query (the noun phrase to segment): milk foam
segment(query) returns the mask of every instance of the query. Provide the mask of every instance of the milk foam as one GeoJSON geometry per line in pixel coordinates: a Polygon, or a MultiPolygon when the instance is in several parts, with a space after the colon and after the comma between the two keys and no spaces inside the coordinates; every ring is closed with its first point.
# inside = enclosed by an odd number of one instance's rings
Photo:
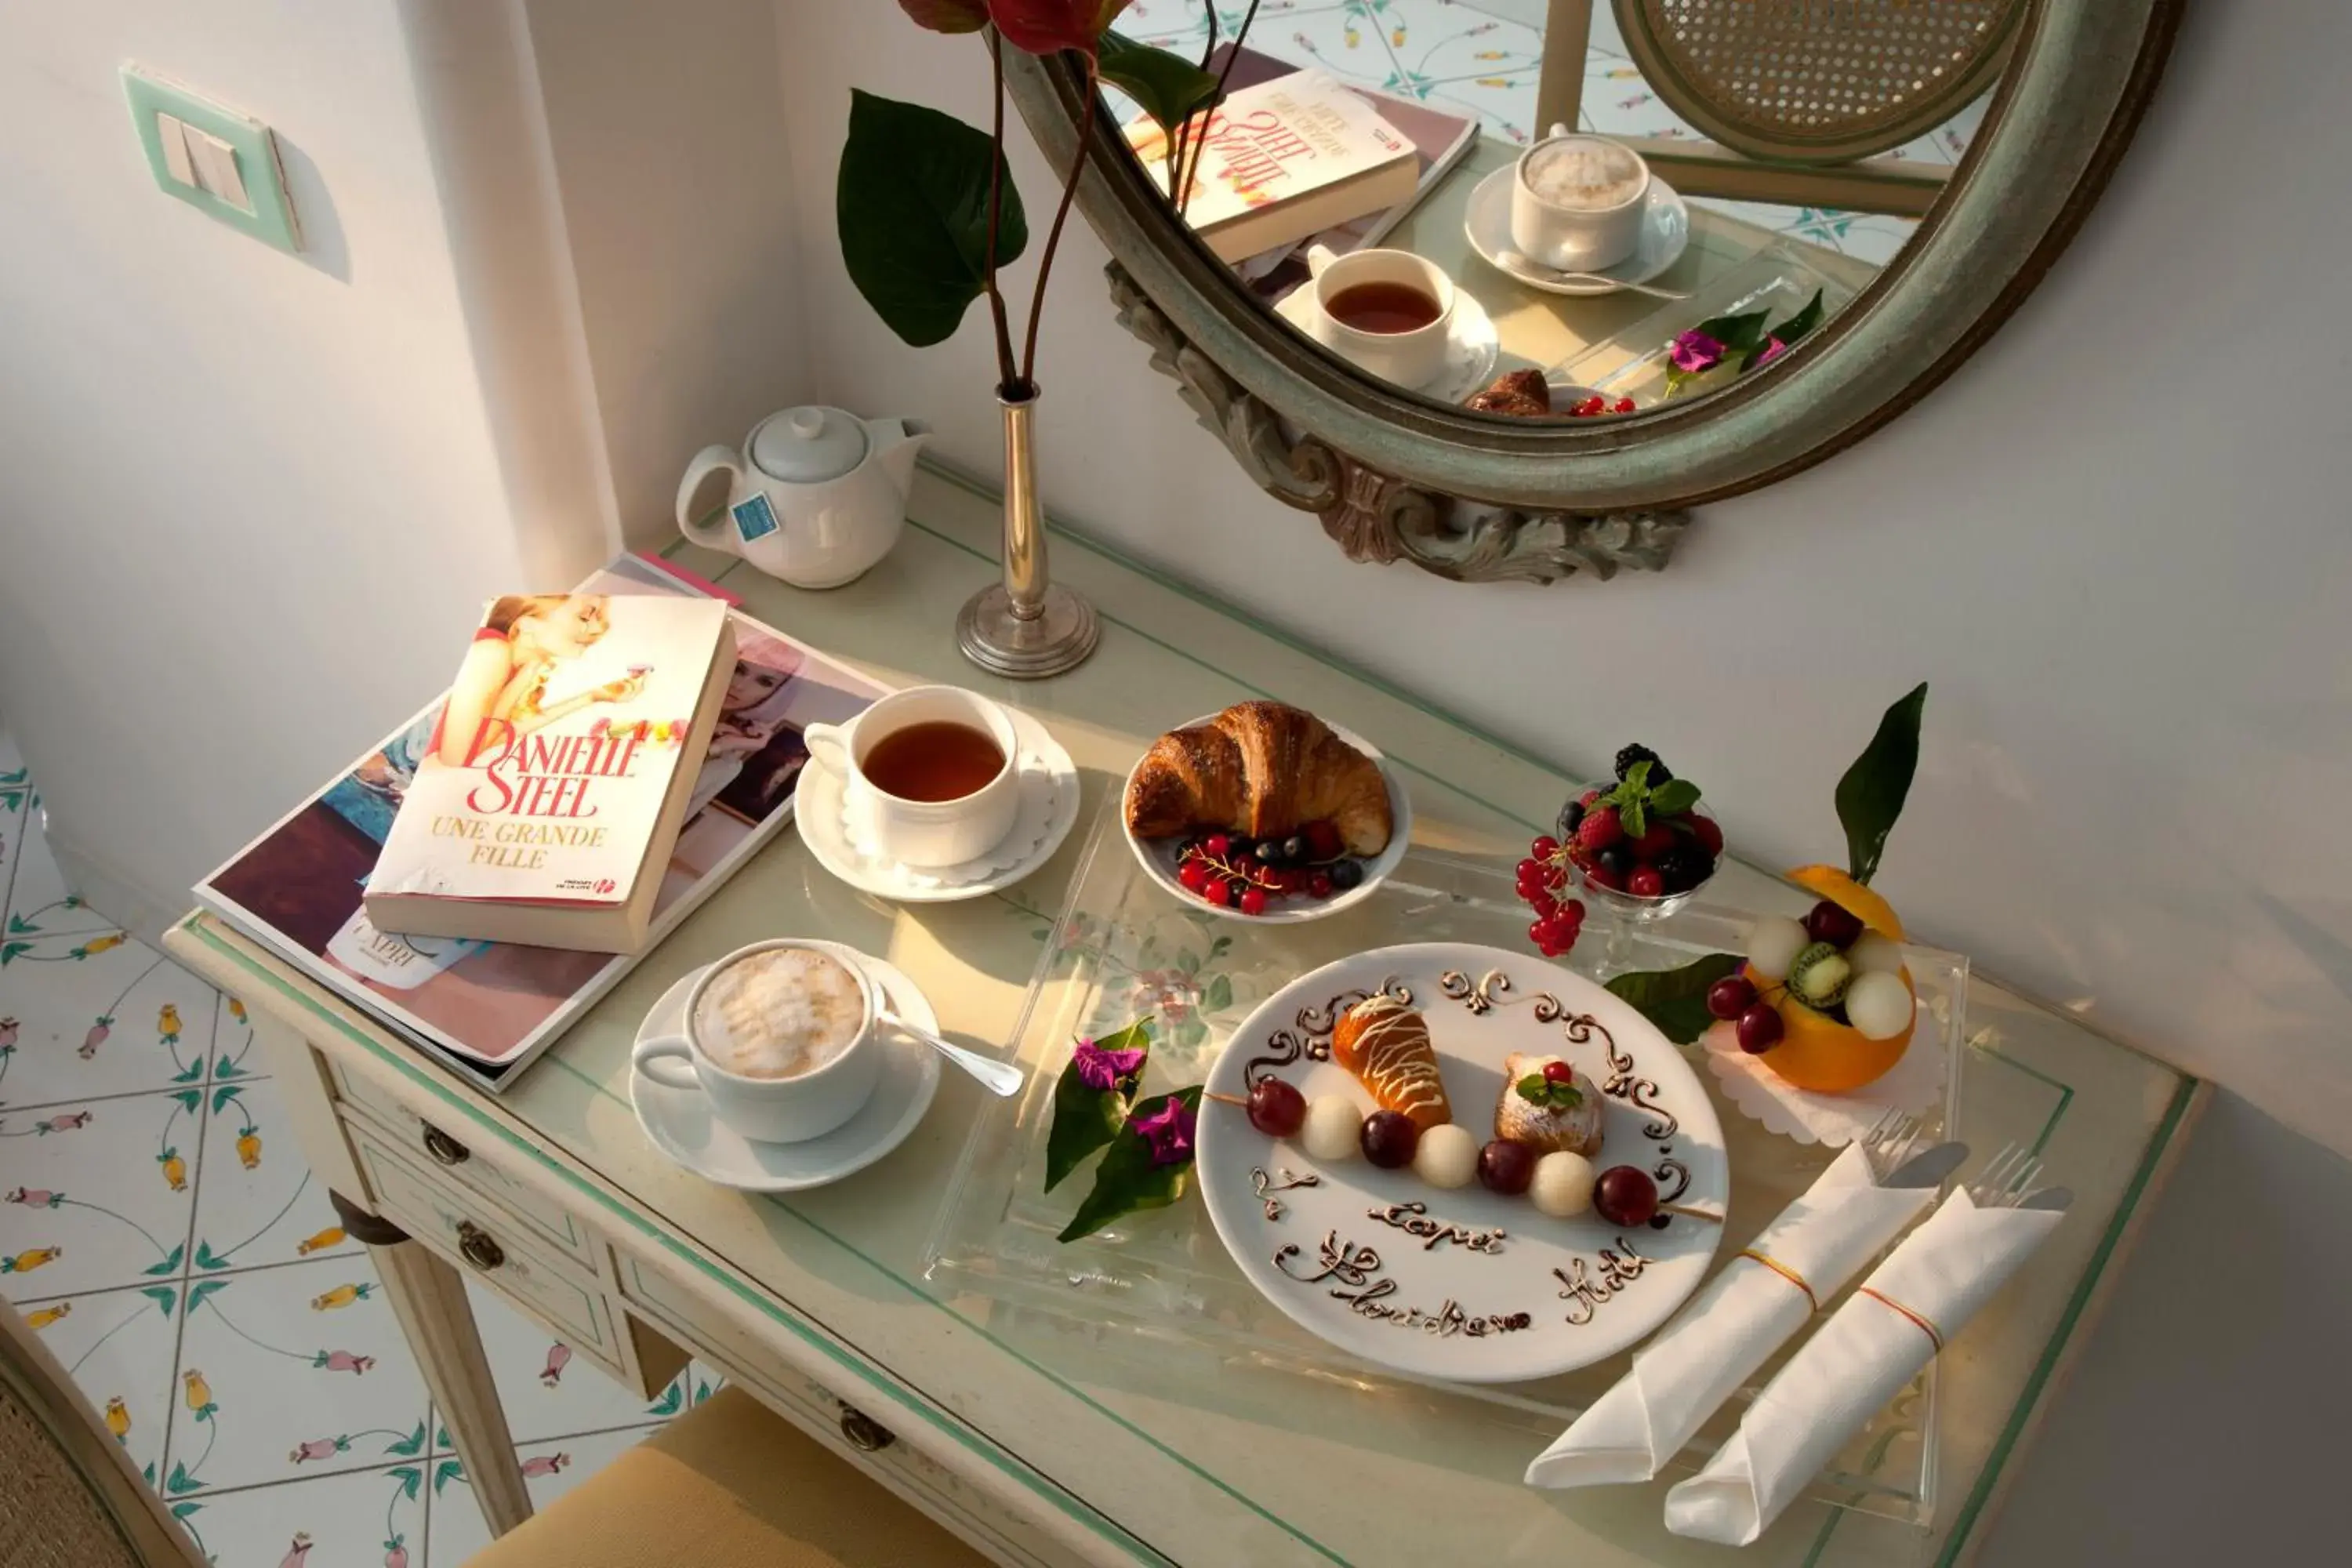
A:
{"type": "Polygon", "coordinates": [[[793,1078],[813,1072],[840,1056],[857,1037],[867,1021],[865,996],[858,981],[839,960],[809,949],[784,947],[760,951],[728,965],[710,977],[696,1005],[692,1027],[697,1046],[717,1067],[741,1077],[765,1079],[793,1078]]]}
{"type": "Polygon", "coordinates": [[[1570,139],[1538,149],[1524,167],[1528,188],[1539,198],[1558,206],[1593,211],[1615,208],[1633,199],[1643,189],[1643,174],[1640,162],[1630,151],[1606,142],[1591,139],[1570,139]]]}

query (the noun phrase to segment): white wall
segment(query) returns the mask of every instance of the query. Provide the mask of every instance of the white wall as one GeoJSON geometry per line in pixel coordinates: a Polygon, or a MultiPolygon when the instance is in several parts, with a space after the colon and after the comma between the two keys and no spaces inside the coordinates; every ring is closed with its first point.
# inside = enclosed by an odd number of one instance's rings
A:
{"type": "Polygon", "coordinates": [[[404,715],[446,676],[475,602],[528,581],[566,581],[605,553],[608,521],[567,477],[592,470],[562,399],[491,417],[484,383],[562,387],[566,320],[496,320],[498,301],[557,257],[530,192],[544,162],[462,164],[445,191],[449,146],[427,128],[426,99],[452,126],[496,115],[528,89],[511,7],[499,4],[177,0],[0,0],[0,710],[19,737],[51,807],[53,844],[83,890],[118,917],[150,926],[185,906],[185,888],[306,788],[404,715]],[[155,190],[133,133],[116,71],[133,58],[275,125],[310,248],[299,258],[258,244],[155,190]]]}
{"type": "MultiPolygon", "coordinates": [[[[1885,705],[1917,679],[1933,682],[1921,775],[1879,882],[1919,931],[2147,1049],[2221,1081],[2340,1152],[2352,1142],[2352,638],[2345,618],[2352,566],[2339,259],[2352,241],[2352,207],[2333,200],[2352,142],[2333,83],[2352,46],[2352,12],[2322,0],[2267,0],[2262,6],[2195,6],[2149,120],[2085,231],[2027,307],[1949,384],[1859,447],[1770,490],[1711,507],[1664,575],[1538,589],[1451,586],[1410,569],[1349,565],[1312,522],[1258,497],[1109,318],[1091,235],[1066,238],[1041,354],[1045,490],[1054,510],[1569,766],[1599,768],[1620,741],[1643,739],[1705,783],[1740,847],[1769,864],[1843,856],[1830,791],[1885,705]]],[[[979,311],[951,345],[920,353],[897,343],[852,290],[832,244],[832,178],[852,84],[984,119],[986,69],[977,43],[917,34],[894,7],[781,4],[782,67],[809,271],[807,317],[827,397],[864,411],[929,417],[950,460],[995,471],[988,344],[979,311]]],[[[1050,178],[1022,138],[1014,163],[1033,213],[1050,199],[1050,178]]]]}

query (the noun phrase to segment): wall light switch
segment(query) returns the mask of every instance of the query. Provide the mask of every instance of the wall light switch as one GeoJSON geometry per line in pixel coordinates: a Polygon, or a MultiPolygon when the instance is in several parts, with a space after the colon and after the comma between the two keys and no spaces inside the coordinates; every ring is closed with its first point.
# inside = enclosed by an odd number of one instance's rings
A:
{"type": "Polygon", "coordinates": [[[260,121],[204,98],[190,89],[134,64],[124,66],[121,74],[133,121],[159,188],[237,228],[289,252],[300,252],[299,230],[270,128],[260,121]]]}

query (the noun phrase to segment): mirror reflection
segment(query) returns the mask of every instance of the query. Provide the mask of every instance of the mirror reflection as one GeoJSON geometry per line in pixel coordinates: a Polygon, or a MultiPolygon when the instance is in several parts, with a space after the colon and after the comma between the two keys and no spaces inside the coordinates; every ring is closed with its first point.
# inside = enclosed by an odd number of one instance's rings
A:
{"type": "Polygon", "coordinates": [[[1106,98],[1144,174],[1262,306],[1368,375],[1441,402],[1513,418],[1610,418],[1716,390],[1759,372],[1863,292],[1904,247],[1972,142],[2026,0],[1133,0],[1116,25],[1124,40],[1163,49],[1221,84],[1216,108],[1184,117],[1184,91],[1139,51],[1123,71],[1105,51],[1106,98]]]}

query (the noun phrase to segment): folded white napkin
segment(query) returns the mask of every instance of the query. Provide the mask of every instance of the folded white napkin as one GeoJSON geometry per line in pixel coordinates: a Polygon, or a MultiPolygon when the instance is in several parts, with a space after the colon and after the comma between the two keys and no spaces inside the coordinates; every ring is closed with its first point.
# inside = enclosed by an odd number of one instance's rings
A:
{"type": "Polygon", "coordinates": [[[1560,1488],[1650,1479],[1689,1440],[1704,1422],[1871,1258],[1932,1203],[1934,1189],[1888,1190],[1876,1186],[1862,1148],[1851,1145],[1748,1247],[1771,1263],[1743,1255],[1733,1258],[1633,1359],[1633,1369],[1529,1465],[1524,1479],[1530,1487],[1560,1488]]]}
{"type": "Polygon", "coordinates": [[[1665,1523],[1674,1533],[1739,1546],[1753,1542],[1811,1482],[1816,1473],[1948,1343],[2064,1217],[2061,1212],[1977,1207],[1965,1191],[1956,1191],[1929,1219],[1907,1237],[1776,1375],[1745,1415],[1738,1431],[1696,1476],[1673,1488],[1665,1500],[1665,1523]]]}

